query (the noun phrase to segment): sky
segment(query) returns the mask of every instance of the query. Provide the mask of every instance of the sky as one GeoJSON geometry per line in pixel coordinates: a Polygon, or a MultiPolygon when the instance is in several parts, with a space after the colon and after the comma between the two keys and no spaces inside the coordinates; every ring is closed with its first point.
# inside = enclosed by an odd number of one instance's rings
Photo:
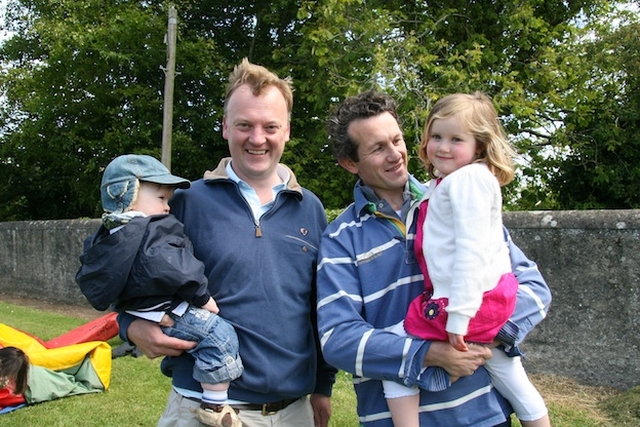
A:
{"type": "Polygon", "coordinates": [[[5,17],[6,11],[6,6],[7,0],[0,0],[0,43],[6,39],[10,37],[11,33],[6,30],[6,21],[5,17]]]}

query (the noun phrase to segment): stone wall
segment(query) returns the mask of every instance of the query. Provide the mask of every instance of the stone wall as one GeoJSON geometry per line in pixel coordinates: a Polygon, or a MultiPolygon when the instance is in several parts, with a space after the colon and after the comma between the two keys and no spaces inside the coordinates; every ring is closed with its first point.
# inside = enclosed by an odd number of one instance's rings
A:
{"type": "Polygon", "coordinates": [[[528,337],[523,346],[527,355],[526,368],[529,372],[548,373],[571,377],[584,384],[609,386],[626,389],[640,384],[640,210],[603,210],[597,211],[546,211],[505,213],[504,221],[514,241],[531,259],[535,260],[552,291],[553,299],[549,315],[528,337]]]}
{"type": "MultiPolygon", "coordinates": [[[[528,372],[554,374],[569,377],[583,384],[611,386],[625,390],[640,383],[640,210],[601,211],[552,211],[508,212],[504,214],[504,221],[514,240],[529,257],[537,262],[552,291],[553,301],[548,317],[531,333],[523,345],[527,358],[525,365],[528,372]]],[[[79,265],[78,259],[84,239],[98,227],[99,220],[63,220],[0,223],[0,295],[22,296],[75,305],[89,305],[73,280],[79,265]]]]}
{"type": "Polygon", "coordinates": [[[52,302],[79,305],[89,305],[73,279],[80,265],[79,259],[84,239],[96,230],[100,223],[99,220],[54,220],[46,221],[0,222],[0,294],[40,299],[52,302]]]}

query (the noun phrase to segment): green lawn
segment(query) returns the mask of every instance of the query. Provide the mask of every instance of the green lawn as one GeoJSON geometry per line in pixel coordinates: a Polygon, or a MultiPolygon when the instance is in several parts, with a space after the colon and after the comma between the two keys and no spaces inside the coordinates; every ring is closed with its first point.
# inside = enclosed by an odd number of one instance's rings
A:
{"type": "MultiPolygon", "coordinates": [[[[154,426],[163,410],[171,382],[159,372],[160,359],[150,360],[145,357],[136,358],[127,356],[113,359],[111,385],[108,392],[80,395],[29,406],[0,416],[0,425],[4,427],[59,427],[78,426],[89,427],[154,426]]],[[[567,379],[544,376],[531,376],[549,405],[553,427],[640,427],[640,386],[623,393],[607,389],[581,386],[567,379]]],[[[6,303],[0,301],[0,321],[34,335],[46,341],[85,323],[83,319],[6,303]]],[[[348,374],[339,371],[332,401],[333,415],[330,423],[331,427],[358,427],[357,417],[355,413],[355,398],[348,374]]],[[[108,342],[114,347],[122,343],[117,337],[108,342]]]]}

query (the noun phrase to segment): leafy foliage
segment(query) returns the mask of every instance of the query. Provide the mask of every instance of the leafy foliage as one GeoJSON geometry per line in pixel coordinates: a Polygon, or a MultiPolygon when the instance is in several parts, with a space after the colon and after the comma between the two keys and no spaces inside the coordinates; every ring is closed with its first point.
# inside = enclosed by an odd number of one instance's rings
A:
{"type": "MultiPolygon", "coordinates": [[[[178,32],[172,152],[173,172],[195,180],[228,152],[220,133],[224,89],[229,72],[244,56],[294,80],[296,90],[290,142],[283,158],[306,187],[318,194],[328,208],[341,209],[350,202],[354,177],[335,165],[324,125],[329,111],[345,97],[376,86],[397,98],[410,151],[415,153],[428,109],[437,98],[450,92],[482,90],[492,96],[508,132],[523,156],[519,181],[504,190],[509,209],[543,208],[637,207],[638,181],[638,15],[617,21],[615,4],[605,0],[495,2],[490,0],[429,2],[333,0],[280,0],[273,2],[203,0],[178,2],[178,32]]],[[[0,44],[0,176],[7,185],[0,188],[0,220],[73,218],[100,215],[98,188],[102,168],[116,155],[131,152],[160,156],[164,75],[160,67],[166,65],[165,35],[169,3],[159,0],[138,1],[62,0],[8,0],[7,23],[14,36],[0,44]]],[[[409,168],[423,179],[425,175],[414,155],[409,168]]]]}
{"type": "Polygon", "coordinates": [[[640,25],[637,21],[612,29],[601,24],[597,30],[602,37],[585,43],[585,58],[588,62],[583,67],[583,87],[575,109],[567,113],[564,119],[564,127],[556,136],[559,146],[566,148],[548,161],[549,173],[549,188],[556,196],[558,205],[579,209],[596,208],[604,209],[625,208],[640,208],[640,48],[638,42],[640,25]]]}

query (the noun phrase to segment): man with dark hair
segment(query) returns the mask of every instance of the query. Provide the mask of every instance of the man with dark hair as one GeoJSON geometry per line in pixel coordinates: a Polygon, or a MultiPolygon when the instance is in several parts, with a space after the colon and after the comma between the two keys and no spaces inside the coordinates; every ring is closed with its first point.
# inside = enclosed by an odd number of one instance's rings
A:
{"type": "MultiPolygon", "coordinates": [[[[457,351],[446,342],[430,342],[397,335],[393,330],[402,326],[409,303],[424,290],[423,278],[413,248],[416,221],[406,221],[418,211],[413,209],[427,188],[408,173],[406,147],[393,99],[386,94],[369,91],[345,100],[328,119],[328,132],[338,163],[359,178],[354,189],[354,202],[323,232],[318,259],[318,326],[325,359],[334,366],[353,374],[361,426],[392,427],[393,423],[383,391],[382,379],[421,388],[419,414],[420,426],[486,426],[509,425],[510,406],[491,386],[489,375],[481,365],[492,355],[489,348],[472,344],[467,352],[457,351]],[[434,384],[444,384],[444,391],[425,391],[434,384]],[[428,366],[440,366],[443,370],[424,370],[428,366]],[[431,371],[443,376],[438,378],[429,377],[431,371]],[[415,225],[406,230],[406,223],[415,225]]],[[[511,241],[505,229],[505,238],[510,250],[512,267],[520,285],[516,310],[498,336],[506,351],[517,352],[517,346],[531,329],[545,317],[551,298],[550,291],[535,265],[511,241]]]]}

